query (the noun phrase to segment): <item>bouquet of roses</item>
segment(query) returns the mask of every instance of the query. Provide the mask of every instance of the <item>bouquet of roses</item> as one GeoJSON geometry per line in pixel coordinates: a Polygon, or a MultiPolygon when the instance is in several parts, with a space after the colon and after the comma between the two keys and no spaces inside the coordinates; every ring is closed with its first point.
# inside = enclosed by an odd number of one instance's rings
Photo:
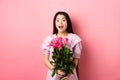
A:
{"type": "Polygon", "coordinates": [[[53,48],[53,52],[51,53],[53,53],[52,57],[53,61],[51,61],[51,64],[55,65],[54,66],[53,73],[52,74],[52,78],[54,76],[57,70],[61,70],[65,72],[65,76],[64,74],[61,78],[67,76],[69,76],[67,75],[73,73],[73,68],[75,68],[75,63],[73,61],[73,57],[74,57],[73,53],[67,46],[68,42],[68,38],[56,37],[58,38],[54,38],[50,43],[50,46],[54,47],[53,48]]]}

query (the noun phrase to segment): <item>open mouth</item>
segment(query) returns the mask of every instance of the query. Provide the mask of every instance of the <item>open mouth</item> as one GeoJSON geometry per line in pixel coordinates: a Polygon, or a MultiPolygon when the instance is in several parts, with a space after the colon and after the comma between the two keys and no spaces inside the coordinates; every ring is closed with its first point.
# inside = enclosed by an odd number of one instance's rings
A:
{"type": "Polygon", "coordinates": [[[62,27],[64,26],[59,26],[60,29],[64,28],[62,27]]]}

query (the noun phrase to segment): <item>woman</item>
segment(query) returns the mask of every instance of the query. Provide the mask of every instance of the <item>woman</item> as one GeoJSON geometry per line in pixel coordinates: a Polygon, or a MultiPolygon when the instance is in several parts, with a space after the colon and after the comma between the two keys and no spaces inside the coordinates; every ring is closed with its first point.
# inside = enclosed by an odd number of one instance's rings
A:
{"type": "MultiPolygon", "coordinates": [[[[65,74],[65,72],[60,70],[57,70],[55,75],[54,77],[50,76],[52,75],[52,70],[54,67],[50,62],[52,59],[52,49],[50,45],[49,44],[51,40],[57,37],[65,37],[69,39],[69,48],[73,51],[74,55],[74,57],[73,61],[77,67],[78,63],[78,61],[80,57],[81,53],[82,46],[81,43],[81,38],[77,35],[73,33],[72,25],[69,15],[65,12],[57,12],[54,17],[53,24],[53,34],[49,36],[47,36],[42,45],[42,50],[44,54],[44,63],[49,70],[48,71],[47,77],[46,80],[59,80],[61,76],[65,74]]],[[[73,74],[69,74],[68,76],[62,78],[61,80],[78,80],[78,77],[76,72],[76,68],[73,69],[73,74]]]]}

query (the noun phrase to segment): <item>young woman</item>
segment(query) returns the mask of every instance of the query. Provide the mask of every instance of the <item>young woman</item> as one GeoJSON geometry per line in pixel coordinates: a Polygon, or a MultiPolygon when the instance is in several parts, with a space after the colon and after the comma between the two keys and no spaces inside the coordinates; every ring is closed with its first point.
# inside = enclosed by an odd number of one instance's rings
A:
{"type": "MultiPolygon", "coordinates": [[[[73,33],[72,25],[69,15],[65,12],[57,12],[54,17],[53,24],[53,34],[50,35],[46,37],[42,44],[42,50],[44,54],[44,63],[48,69],[48,73],[46,79],[47,80],[59,80],[60,77],[65,74],[65,72],[60,70],[57,70],[55,76],[53,77],[51,76],[52,72],[52,70],[54,67],[50,62],[52,59],[52,49],[50,45],[49,44],[51,40],[57,37],[65,37],[69,39],[68,44],[69,44],[69,48],[73,51],[74,55],[74,57],[73,61],[76,65],[77,67],[78,63],[78,59],[80,58],[82,46],[81,43],[81,38],[77,35],[73,33]]],[[[68,76],[62,78],[61,80],[78,80],[78,77],[76,72],[76,68],[74,69],[73,70],[73,74],[69,74],[68,76]]]]}

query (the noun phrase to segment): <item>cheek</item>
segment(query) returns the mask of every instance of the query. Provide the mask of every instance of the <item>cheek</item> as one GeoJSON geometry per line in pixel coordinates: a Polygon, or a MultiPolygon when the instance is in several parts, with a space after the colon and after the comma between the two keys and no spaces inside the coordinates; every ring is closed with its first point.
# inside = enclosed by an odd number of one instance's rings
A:
{"type": "Polygon", "coordinates": [[[61,23],[57,21],[54,23],[58,24],[61,23]]]}
{"type": "Polygon", "coordinates": [[[58,24],[58,23],[56,22],[55,24],[57,28],[58,24]]]}
{"type": "Polygon", "coordinates": [[[64,26],[67,27],[67,23],[64,23],[64,26]]]}

